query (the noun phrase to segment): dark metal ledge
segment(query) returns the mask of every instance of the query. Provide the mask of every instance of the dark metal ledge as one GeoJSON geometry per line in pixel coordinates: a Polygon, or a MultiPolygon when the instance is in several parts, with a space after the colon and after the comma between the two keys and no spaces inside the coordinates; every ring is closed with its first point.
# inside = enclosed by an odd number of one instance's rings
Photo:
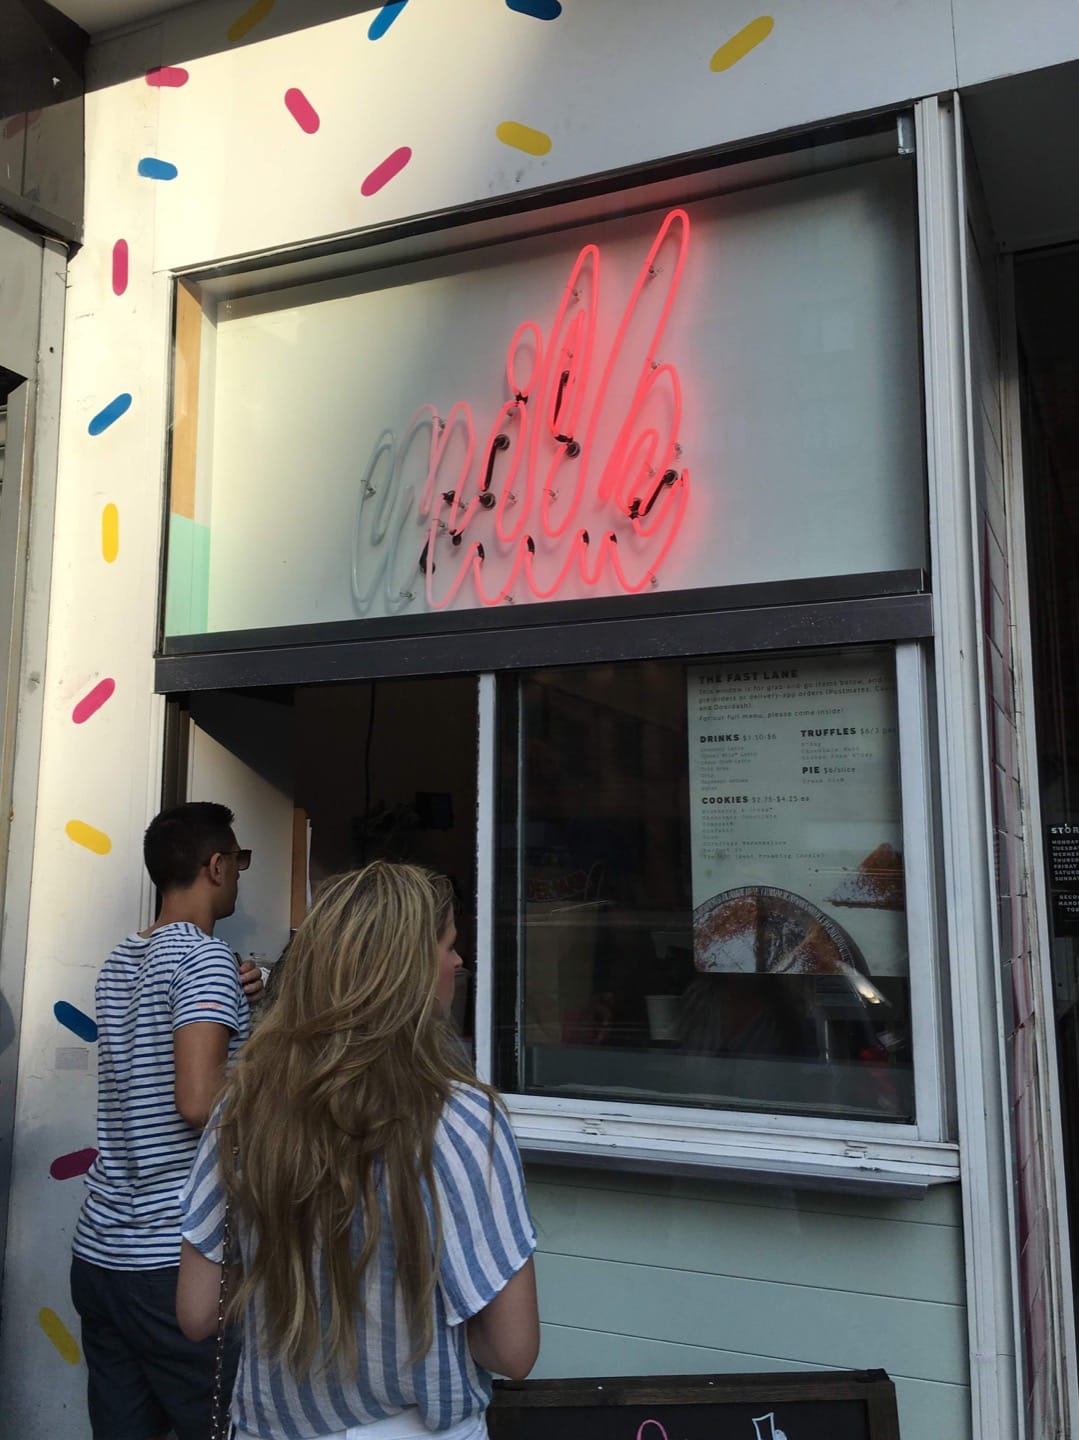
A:
{"type": "Polygon", "coordinates": [[[933,625],[932,596],[923,592],[792,600],[734,607],[716,605],[717,592],[711,591],[712,608],[701,608],[699,596],[690,609],[672,612],[668,595],[665,612],[639,607],[632,613],[604,608],[559,607],[560,616],[525,625],[520,612],[434,618],[455,620],[457,626],[418,633],[372,634],[348,623],[350,634],[342,637],[340,625],[309,627],[301,634],[275,632],[276,644],[266,633],[246,632],[247,644],[230,646],[234,636],[215,635],[174,639],[156,663],[155,688],[161,693],[519,669],[652,658],[673,658],[917,640],[930,637],[933,625]],[[263,642],[251,649],[254,635],[263,642]]]}

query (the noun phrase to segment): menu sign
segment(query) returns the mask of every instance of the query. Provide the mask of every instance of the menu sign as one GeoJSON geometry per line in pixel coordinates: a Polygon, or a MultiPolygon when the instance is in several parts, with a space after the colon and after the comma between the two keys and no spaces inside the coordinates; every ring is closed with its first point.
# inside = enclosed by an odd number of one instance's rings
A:
{"type": "Polygon", "coordinates": [[[737,661],[688,667],[687,693],[695,963],[702,971],[901,975],[908,973],[894,666],[890,653],[864,652],[774,660],[737,661]]]}

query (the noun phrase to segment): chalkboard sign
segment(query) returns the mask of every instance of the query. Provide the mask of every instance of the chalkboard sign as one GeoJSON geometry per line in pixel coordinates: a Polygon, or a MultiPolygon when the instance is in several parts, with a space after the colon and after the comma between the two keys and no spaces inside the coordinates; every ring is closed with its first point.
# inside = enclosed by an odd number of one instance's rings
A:
{"type": "Polygon", "coordinates": [[[638,1377],[497,1382],[488,1421],[491,1440],[900,1440],[894,1386],[883,1370],[842,1372],[638,1377]]]}

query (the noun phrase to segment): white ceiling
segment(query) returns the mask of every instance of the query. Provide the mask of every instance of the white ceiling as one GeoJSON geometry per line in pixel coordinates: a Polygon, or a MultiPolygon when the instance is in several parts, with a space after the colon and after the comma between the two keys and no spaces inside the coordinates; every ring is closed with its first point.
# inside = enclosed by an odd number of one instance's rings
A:
{"type": "Polygon", "coordinates": [[[146,20],[169,11],[178,9],[190,0],[49,0],[53,7],[69,17],[91,35],[97,35],[120,26],[146,20]]]}

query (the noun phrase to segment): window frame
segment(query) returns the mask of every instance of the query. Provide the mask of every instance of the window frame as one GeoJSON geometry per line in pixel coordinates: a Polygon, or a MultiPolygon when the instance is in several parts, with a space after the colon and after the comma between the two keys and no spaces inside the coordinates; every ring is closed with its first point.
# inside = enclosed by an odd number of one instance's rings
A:
{"type": "MultiPolygon", "coordinates": [[[[768,1183],[913,1196],[959,1175],[947,1041],[945,946],[937,838],[932,594],[922,571],[830,576],[798,581],[514,607],[511,611],[428,616],[418,625],[366,620],[200,635],[164,635],[164,550],[161,557],[155,691],[174,697],[197,691],[468,672],[477,676],[477,969],[475,986],[477,1069],[487,1079],[493,1068],[497,789],[497,675],[510,671],[588,662],[712,656],[886,644],[895,646],[905,862],[907,866],[916,1121],[912,1125],[507,1094],[506,1099],[525,1157],[552,1163],[712,1175],[768,1183]]],[[[170,279],[197,281],[211,300],[451,250],[482,246],[488,239],[530,234],[541,224],[572,225],[623,198],[642,210],[752,183],[795,175],[815,163],[812,147],[829,143],[836,166],[875,156],[911,113],[899,109],[736,149],[706,151],[323,241],[287,254],[271,253],[182,269],[170,279]]],[[[916,222],[923,226],[921,166],[915,159],[916,222]]],[[[909,479],[926,492],[925,446],[920,474],[909,479]]],[[[168,486],[161,497],[167,525],[168,486]]]]}
{"type": "MultiPolygon", "coordinates": [[[[664,1104],[504,1093],[524,1157],[544,1163],[592,1165],[687,1174],[718,1172],[740,1179],[834,1189],[864,1188],[896,1195],[924,1194],[929,1185],[958,1178],[958,1151],[950,1136],[938,916],[932,745],[931,644],[928,638],[896,638],[889,642],[895,656],[902,829],[907,880],[915,1118],[913,1123],[882,1122],[664,1104]]],[[[478,688],[476,1061],[479,1076],[492,1081],[495,1069],[495,964],[508,962],[496,952],[496,875],[499,816],[498,673],[481,673],[478,688]]],[[[719,643],[708,656],[739,654],[737,648],[719,643]]],[[[782,649],[822,648],[809,642],[782,649]]]]}

